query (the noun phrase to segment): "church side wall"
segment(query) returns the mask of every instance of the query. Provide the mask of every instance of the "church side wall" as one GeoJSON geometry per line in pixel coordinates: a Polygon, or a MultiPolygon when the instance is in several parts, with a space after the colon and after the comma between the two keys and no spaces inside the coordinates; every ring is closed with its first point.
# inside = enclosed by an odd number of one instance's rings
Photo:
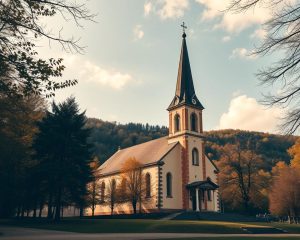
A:
{"type": "Polygon", "coordinates": [[[174,147],[170,153],[163,158],[164,165],[162,167],[162,179],[161,177],[162,183],[161,185],[162,189],[162,209],[165,210],[169,210],[182,209],[182,190],[181,188],[182,184],[182,180],[181,175],[182,177],[181,166],[181,147],[179,144],[174,147]],[[166,176],[169,171],[172,175],[172,196],[170,197],[167,196],[167,183],[166,176]]]}
{"type": "MultiPolygon", "coordinates": [[[[213,211],[219,211],[219,194],[218,189],[214,191],[213,190],[211,195],[212,197],[212,201],[208,201],[207,204],[208,210],[213,211]]],[[[215,167],[207,157],[205,157],[206,162],[206,166],[207,176],[208,177],[212,180],[211,181],[217,184],[218,184],[217,179],[217,174],[215,173],[216,169],[215,167]]]]}
{"type": "Polygon", "coordinates": [[[203,167],[202,160],[203,162],[202,155],[203,157],[202,150],[202,139],[194,137],[189,136],[188,138],[189,140],[189,172],[190,174],[189,183],[197,181],[200,181],[205,180],[203,177],[203,167]],[[199,166],[193,165],[192,162],[192,152],[195,147],[198,150],[199,154],[199,166]]]}
{"type": "MultiPolygon", "coordinates": [[[[149,173],[151,177],[151,197],[146,199],[144,195],[143,197],[142,204],[142,212],[147,212],[158,211],[157,205],[158,199],[158,166],[154,166],[152,167],[148,167],[143,169],[142,171],[144,176],[146,175],[145,174],[149,173]]],[[[130,213],[134,212],[133,211],[131,203],[125,203],[121,204],[116,204],[114,208],[114,214],[130,213]]],[[[120,174],[115,174],[117,175],[113,175],[101,178],[98,182],[99,190],[98,188],[99,194],[101,190],[100,187],[102,182],[104,181],[106,186],[105,191],[107,191],[107,186],[109,186],[109,181],[110,181],[115,178],[117,186],[121,183],[121,178],[120,174]]],[[[110,205],[103,203],[105,204],[98,204],[95,210],[95,215],[106,215],[111,214],[111,210],[109,206],[110,205]]],[[[91,215],[91,209],[87,209],[86,211],[86,215],[91,215]]],[[[137,205],[137,211],[139,211],[139,202],[137,205]]]]}

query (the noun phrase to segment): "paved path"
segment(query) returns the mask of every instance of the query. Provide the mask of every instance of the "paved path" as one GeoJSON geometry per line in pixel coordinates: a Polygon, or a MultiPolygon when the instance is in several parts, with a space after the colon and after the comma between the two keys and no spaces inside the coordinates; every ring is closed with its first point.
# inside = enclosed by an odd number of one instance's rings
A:
{"type": "Polygon", "coordinates": [[[122,233],[114,234],[116,233],[94,234],[74,233],[58,231],[45,230],[26,228],[0,226],[0,230],[4,235],[0,235],[0,240],[50,240],[108,240],[120,239],[125,240],[131,240],[154,239],[182,238],[203,237],[221,237],[244,236],[244,237],[248,236],[252,237],[267,236],[283,237],[287,236],[300,238],[300,234],[278,234],[274,235],[270,234],[254,234],[256,235],[248,234],[212,234],[190,233],[127,233],[122,233]]]}

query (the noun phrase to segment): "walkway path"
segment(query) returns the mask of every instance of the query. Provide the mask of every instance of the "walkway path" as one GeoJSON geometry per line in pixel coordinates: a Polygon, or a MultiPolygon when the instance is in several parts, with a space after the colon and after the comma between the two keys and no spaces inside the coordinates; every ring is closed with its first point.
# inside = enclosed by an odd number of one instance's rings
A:
{"type": "Polygon", "coordinates": [[[104,233],[95,234],[75,233],[56,231],[35,229],[14,227],[0,226],[0,232],[5,235],[0,235],[0,240],[67,240],[65,239],[72,240],[111,240],[115,239],[130,240],[153,239],[181,238],[204,237],[223,237],[225,236],[230,237],[234,236],[239,237],[245,236],[256,237],[263,236],[268,237],[266,236],[287,237],[299,237],[300,240],[300,234],[278,234],[274,235],[270,234],[254,234],[256,235],[248,234],[217,234],[185,233],[120,233],[116,234],[112,233],[102,234],[104,233]]]}

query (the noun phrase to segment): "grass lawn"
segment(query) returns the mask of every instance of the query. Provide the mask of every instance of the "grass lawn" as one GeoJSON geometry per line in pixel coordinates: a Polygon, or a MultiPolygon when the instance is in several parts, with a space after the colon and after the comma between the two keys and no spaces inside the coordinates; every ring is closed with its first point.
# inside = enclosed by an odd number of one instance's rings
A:
{"type": "MultiPolygon", "coordinates": [[[[40,220],[36,219],[26,219],[20,220],[16,219],[6,220],[0,220],[0,225],[7,225],[25,227],[42,229],[55,230],[84,233],[152,233],[156,232],[173,233],[219,233],[223,234],[234,233],[246,233],[241,229],[244,227],[274,227],[286,230],[290,233],[300,233],[300,225],[294,225],[279,223],[236,223],[230,222],[208,221],[181,221],[169,220],[123,219],[84,219],[66,218],[57,223],[43,219],[40,220]]],[[[213,237],[208,239],[213,240],[213,237]]],[[[226,237],[221,239],[226,240],[226,237]]],[[[254,239],[259,240],[259,237],[254,239]]]]}
{"type": "MultiPolygon", "coordinates": [[[[64,219],[58,223],[52,222],[45,220],[23,219],[25,220],[1,220],[0,224],[4,225],[8,225],[44,229],[86,233],[142,233],[163,232],[168,233],[172,232],[191,233],[246,233],[240,228],[249,226],[249,224],[224,222],[202,221],[183,221],[161,220],[149,220],[117,219],[64,219]]],[[[259,227],[262,225],[257,225],[255,226],[259,227]]]]}
{"type": "MultiPolygon", "coordinates": [[[[216,237],[206,238],[189,238],[189,240],[269,240],[273,239],[284,240],[293,240],[300,239],[300,238],[296,237],[278,237],[274,236],[276,237],[229,237],[220,237],[214,238],[216,237]]],[[[182,238],[170,239],[170,238],[167,240],[187,240],[182,238]]]]}

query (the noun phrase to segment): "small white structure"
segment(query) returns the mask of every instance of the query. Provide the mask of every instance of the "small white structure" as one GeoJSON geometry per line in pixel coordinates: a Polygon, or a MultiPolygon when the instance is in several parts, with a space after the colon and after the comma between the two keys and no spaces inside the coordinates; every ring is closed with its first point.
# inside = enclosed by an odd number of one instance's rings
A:
{"type": "MultiPolygon", "coordinates": [[[[179,65],[177,82],[175,95],[171,103],[168,108],[169,116],[169,136],[154,140],[118,151],[103,164],[99,168],[99,192],[104,195],[109,181],[113,179],[118,183],[121,179],[120,170],[124,162],[129,158],[133,157],[143,165],[142,170],[146,179],[145,180],[151,189],[147,193],[142,202],[142,208],[144,212],[183,210],[204,211],[219,211],[217,176],[218,170],[212,161],[205,155],[204,148],[204,142],[202,118],[202,112],[204,108],[198,99],[195,93],[186,42],[186,34],[183,33],[182,45],[179,65]]],[[[132,212],[132,206],[128,203],[115,206],[114,213],[128,213],[132,212]]],[[[100,205],[96,207],[95,214],[110,214],[110,206],[100,205]]],[[[91,214],[89,209],[87,213],[91,214]]]]}

